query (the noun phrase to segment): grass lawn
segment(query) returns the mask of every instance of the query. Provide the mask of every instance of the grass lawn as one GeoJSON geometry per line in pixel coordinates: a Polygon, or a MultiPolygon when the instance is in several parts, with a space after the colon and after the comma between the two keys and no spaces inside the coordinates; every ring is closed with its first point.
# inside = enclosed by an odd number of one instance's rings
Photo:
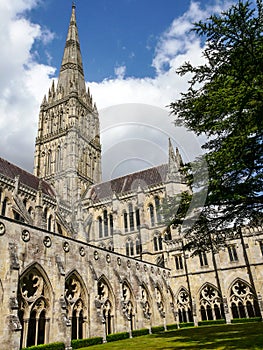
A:
{"type": "Polygon", "coordinates": [[[161,350],[184,349],[203,349],[201,350],[208,349],[234,349],[238,350],[245,349],[263,349],[263,322],[258,322],[254,323],[240,324],[207,326],[187,328],[150,335],[137,337],[132,339],[128,339],[84,348],[81,350],[109,350],[153,350],[157,349],[161,350]]]}

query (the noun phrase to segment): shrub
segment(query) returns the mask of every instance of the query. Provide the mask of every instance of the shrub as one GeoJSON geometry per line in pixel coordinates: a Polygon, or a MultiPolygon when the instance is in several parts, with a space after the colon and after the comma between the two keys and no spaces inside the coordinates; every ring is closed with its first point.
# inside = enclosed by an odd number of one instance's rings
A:
{"type": "Polygon", "coordinates": [[[144,328],[146,329],[142,329],[134,330],[132,332],[132,336],[135,337],[144,335],[148,335],[149,333],[149,329],[144,328]]]}
{"type": "Polygon", "coordinates": [[[65,348],[65,344],[61,342],[55,342],[57,343],[43,344],[35,346],[33,346],[26,348],[21,349],[23,350],[64,350],[65,348]]]}
{"type": "Polygon", "coordinates": [[[173,330],[178,328],[177,325],[178,324],[171,324],[167,325],[166,329],[167,327],[167,330],[173,330]]]}
{"type": "Polygon", "coordinates": [[[216,320],[210,320],[200,321],[198,322],[198,326],[216,325],[217,324],[225,324],[226,322],[226,320],[224,319],[218,319],[216,320]]]}
{"type": "Polygon", "coordinates": [[[164,326],[156,326],[151,328],[152,334],[159,333],[164,331],[164,326]]]}
{"type": "Polygon", "coordinates": [[[123,332],[121,333],[116,333],[107,335],[106,339],[108,343],[109,342],[116,341],[118,340],[121,340],[129,338],[129,332],[123,332]]]}
{"type": "Polygon", "coordinates": [[[194,322],[184,322],[179,324],[179,328],[193,327],[194,326],[194,322]]]}
{"type": "Polygon", "coordinates": [[[73,349],[77,349],[86,347],[99,344],[102,344],[103,340],[103,338],[101,337],[92,337],[94,338],[80,339],[72,340],[71,343],[73,349]]]}
{"type": "Polygon", "coordinates": [[[252,317],[250,318],[236,318],[231,320],[231,323],[244,323],[255,322],[259,322],[263,319],[260,317],[252,317]]]}

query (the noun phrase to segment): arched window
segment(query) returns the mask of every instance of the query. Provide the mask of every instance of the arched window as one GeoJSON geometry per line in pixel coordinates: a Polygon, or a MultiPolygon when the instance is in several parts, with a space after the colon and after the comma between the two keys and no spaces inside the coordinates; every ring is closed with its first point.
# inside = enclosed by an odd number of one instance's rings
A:
{"type": "MultiPolygon", "coordinates": [[[[191,305],[190,298],[189,294],[187,290],[183,288],[181,288],[178,294],[177,299],[177,305],[179,321],[180,323],[187,322],[192,322],[193,320],[192,310],[191,305]]],[[[202,308],[201,311],[202,313],[202,308]]]]}
{"type": "Polygon", "coordinates": [[[131,203],[129,203],[128,208],[129,213],[129,217],[130,231],[134,231],[134,217],[133,208],[131,203]]]}
{"type": "Polygon", "coordinates": [[[104,236],[107,237],[108,235],[108,217],[107,210],[104,210],[103,213],[104,230],[104,236]]]}
{"type": "Polygon", "coordinates": [[[132,331],[134,327],[134,316],[135,318],[134,311],[134,305],[133,307],[134,301],[133,303],[134,297],[133,299],[132,293],[130,288],[126,282],[122,283],[122,307],[122,311],[124,315],[129,322],[130,326],[130,330],[132,331]]]}
{"type": "Polygon", "coordinates": [[[140,227],[140,212],[138,208],[136,210],[136,225],[138,231],[140,227]]]}
{"type": "Polygon", "coordinates": [[[100,308],[101,315],[102,315],[105,322],[105,331],[106,335],[111,334],[113,330],[113,321],[114,317],[113,312],[114,308],[113,301],[113,296],[109,287],[109,284],[104,280],[106,279],[102,278],[98,281],[98,294],[96,298],[99,300],[100,308]]]}
{"type": "Polygon", "coordinates": [[[141,243],[139,237],[137,237],[136,240],[136,255],[140,255],[142,252],[142,248],[141,243]]]}
{"type": "Polygon", "coordinates": [[[152,204],[150,204],[148,208],[149,208],[150,222],[151,226],[154,226],[155,222],[154,215],[154,208],[152,204]]]}
{"type": "Polygon", "coordinates": [[[109,214],[110,228],[110,235],[113,235],[114,226],[113,221],[113,215],[111,214],[109,214]]]}
{"type": "Polygon", "coordinates": [[[1,214],[2,216],[6,216],[6,209],[7,207],[8,199],[6,196],[3,201],[2,206],[1,214]]]}
{"type": "Polygon", "coordinates": [[[126,211],[124,211],[123,214],[124,224],[124,228],[125,232],[128,232],[128,216],[126,211]]]}
{"type": "Polygon", "coordinates": [[[28,212],[32,219],[34,218],[34,211],[32,207],[31,206],[28,208],[28,212]]]}
{"type": "Polygon", "coordinates": [[[99,238],[102,238],[103,236],[102,220],[102,218],[100,217],[98,217],[98,221],[99,231],[99,238]]]}
{"type": "Polygon", "coordinates": [[[223,303],[223,301],[220,292],[213,286],[209,284],[206,284],[202,289],[200,293],[200,308],[202,320],[211,320],[220,319],[224,318],[223,303]]]}
{"type": "Polygon", "coordinates": [[[154,250],[156,251],[160,250],[158,248],[158,237],[156,236],[154,236],[154,250]]]}
{"type": "Polygon", "coordinates": [[[153,237],[154,246],[154,250],[157,251],[163,250],[163,247],[162,238],[160,234],[155,234],[154,239],[153,237]]]}
{"type": "Polygon", "coordinates": [[[50,175],[51,173],[51,164],[52,160],[51,156],[52,158],[51,150],[49,150],[47,156],[47,162],[46,171],[46,175],[50,175]]]}
{"type": "Polygon", "coordinates": [[[56,160],[56,170],[58,173],[61,169],[61,164],[62,160],[61,153],[61,148],[59,145],[57,149],[56,160]]]}
{"type": "Polygon", "coordinates": [[[22,327],[22,333],[21,346],[22,348],[48,343],[48,338],[49,330],[48,332],[50,313],[51,295],[50,290],[42,275],[37,268],[33,267],[27,272],[22,275],[20,279],[18,296],[19,306],[19,310],[18,314],[22,327]]]}
{"type": "Polygon", "coordinates": [[[126,243],[126,255],[129,256],[134,256],[134,244],[132,240],[128,240],[126,243]]]}
{"type": "Polygon", "coordinates": [[[250,286],[245,282],[241,280],[238,280],[232,285],[230,295],[230,299],[232,314],[232,318],[248,318],[258,316],[260,316],[260,312],[257,299],[255,294],[250,286]]]}
{"type": "Polygon", "coordinates": [[[48,219],[47,229],[48,231],[52,231],[52,228],[53,218],[51,214],[48,219]]]}
{"type": "Polygon", "coordinates": [[[160,223],[161,221],[160,206],[160,200],[158,196],[156,196],[154,197],[155,205],[156,215],[157,223],[160,223]]]}
{"type": "Polygon", "coordinates": [[[65,285],[65,297],[67,305],[67,311],[69,319],[71,319],[71,339],[82,339],[86,333],[84,329],[84,314],[87,310],[85,302],[86,302],[86,295],[82,284],[76,273],[72,273],[66,280],[65,285]]]}

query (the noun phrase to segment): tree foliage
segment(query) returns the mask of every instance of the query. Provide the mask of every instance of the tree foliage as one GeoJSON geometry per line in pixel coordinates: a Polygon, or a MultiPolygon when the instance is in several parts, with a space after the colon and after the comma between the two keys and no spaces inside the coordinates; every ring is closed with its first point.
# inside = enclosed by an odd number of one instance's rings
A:
{"type": "MultiPolygon", "coordinates": [[[[207,142],[202,146],[206,151],[206,158],[209,173],[208,188],[208,193],[204,207],[199,209],[199,219],[192,217],[196,222],[190,225],[189,235],[197,232],[204,238],[207,231],[216,232],[220,228],[229,227],[230,223],[240,225],[250,222],[260,222],[262,218],[263,197],[262,178],[262,149],[263,143],[262,134],[263,112],[263,9],[262,0],[258,0],[254,8],[249,1],[240,1],[219,15],[213,15],[204,22],[195,23],[192,30],[200,36],[205,38],[205,44],[203,54],[205,58],[205,63],[199,66],[195,66],[188,62],[179,68],[178,72],[181,76],[191,72],[188,91],[182,94],[180,99],[170,104],[172,113],[175,117],[175,125],[184,126],[193,131],[198,135],[203,134],[207,135],[207,142]]],[[[203,169],[196,165],[195,169],[201,179],[203,169]]]]}

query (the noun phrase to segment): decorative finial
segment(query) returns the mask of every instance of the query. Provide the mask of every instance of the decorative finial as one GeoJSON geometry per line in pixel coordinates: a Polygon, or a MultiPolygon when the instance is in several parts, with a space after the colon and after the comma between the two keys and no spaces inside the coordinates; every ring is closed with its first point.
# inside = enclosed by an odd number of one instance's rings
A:
{"type": "Polygon", "coordinates": [[[75,1],[72,1],[72,8],[76,8],[76,4],[75,1]]]}

